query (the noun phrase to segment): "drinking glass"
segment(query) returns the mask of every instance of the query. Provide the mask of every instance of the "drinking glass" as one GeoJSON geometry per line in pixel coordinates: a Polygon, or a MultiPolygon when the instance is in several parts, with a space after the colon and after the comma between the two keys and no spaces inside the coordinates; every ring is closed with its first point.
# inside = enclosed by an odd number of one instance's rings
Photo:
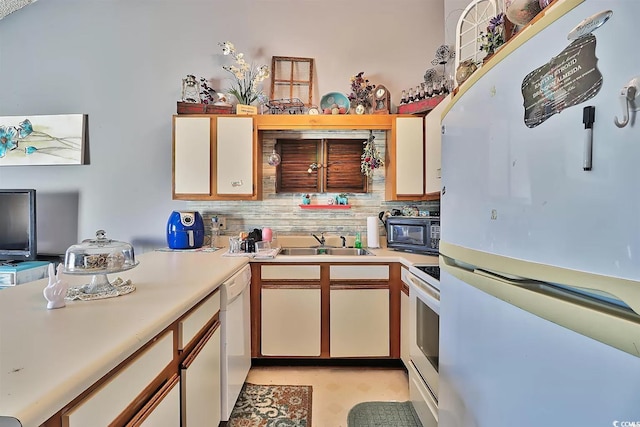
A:
{"type": "Polygon", "coordinates": [[[239,253],[240,251],[240,244],[241,242],[239,237],[230,237],[229,240],[229,253],[239,253]]]}
{"type": "Polygon", "coordinates": [[[259,241],[255,243],[255,247],[256,253],[260,254],[267,253],[271,250],[271,242],[267,241],[259,241]]]}

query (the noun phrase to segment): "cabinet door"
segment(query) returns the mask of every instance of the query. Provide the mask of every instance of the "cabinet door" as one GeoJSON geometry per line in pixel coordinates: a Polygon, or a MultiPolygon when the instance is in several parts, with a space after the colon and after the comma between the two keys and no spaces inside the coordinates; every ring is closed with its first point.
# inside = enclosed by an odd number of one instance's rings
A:
{"type": "Polygon", "coordinates": [[[409,354],[410,333],[409,324],[409,296],[403,291],[400,292],[401,308],[401,328],[400,345],[401,359],[407,368],[408,367],[410,355],[409,354]]]}
{"type": "Polygon", "coordinates": [[[253,145],[253,119],[249,117],[217,117],[216,135],[217,151],[216,193],[220,195],[253,195],[254,189],[254,181],[253,166],[254,160],[253,145]]]}
{"type": "Polygon", "coordinates": [[[397,117],[396,122],[395,161],[396,196],[411,195],[422,196],[424,192],[424,143],[423,128],[424,126],[422,117],[397,117]]]}
{"type": "Polygon", "coordinates": [[[390,356],[389,315],[389,289],[331,289],[330,294],[330,357],[385,357],[390,356]]]}
{"type": "Polygon", "coordinates": [[[321,290],[317,288],[304,289],[262,288],[261,353],[266,356],[320,356],[321,352],[321,290]]]}
{"type": "Polygon", "coordinates": [[[441,119],[442,113],[451,100],[451,95],[447,95],[433,110],[431,110],[425,118],[425,142],[426,146],[425,169],[425,191],[427,194],[434,193],[439,193],[441,189],[441,151],[442,129],[442,123],[441,119]]]}
{"type": "Polygon", "coordinates": [[[220,347],[221,343],[219,323],[216,323],[198,344],[193,351],[185,360],[182,365],[181,374],[182,400],[182,427],[217,426],[221,420],[221,394],[220,347]]]}
{"type": "Polygon", "coordinates": [[[151,384],[173,360],[173,333],[168,332],[158,339],[133,360],[115,374],[106,382],[62,416],[63,425],[70,427],[102,426],[108,425],[126,408],[131,404],[147,385],[151,384]]]}
{"type": "Polygon", "coordinates": [[[174,198],[178,195],[198,195],[207,196],[211,195],[211,123],[209,117],[182,117],[174,116],[173,161],[173,194],[174,198]]]}
{"type": "Polygon", "coordinates": [[[131,421],[125,427],[174,427],[179,426],[181,421],[179,376],[176,373],[175,377],[168,381],[131,421]]]}

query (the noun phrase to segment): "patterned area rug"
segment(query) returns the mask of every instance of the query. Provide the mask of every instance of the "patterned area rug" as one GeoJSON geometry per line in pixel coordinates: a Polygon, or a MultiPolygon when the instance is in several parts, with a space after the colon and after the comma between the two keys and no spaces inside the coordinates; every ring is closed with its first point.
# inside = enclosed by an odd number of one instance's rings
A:
{"type": "Polygon", "coordinates": [[[246,382],[232,411],[227,427],[311,427],[312,387],[295,385],[257,385],[246,382]]]}
{"type": "Polygon", "coordinates": [[[356,405],[351,409],[348,415],[348,427],[421,427],[422,425],[411,403],[409,402],[364,402],[356,405]]]}

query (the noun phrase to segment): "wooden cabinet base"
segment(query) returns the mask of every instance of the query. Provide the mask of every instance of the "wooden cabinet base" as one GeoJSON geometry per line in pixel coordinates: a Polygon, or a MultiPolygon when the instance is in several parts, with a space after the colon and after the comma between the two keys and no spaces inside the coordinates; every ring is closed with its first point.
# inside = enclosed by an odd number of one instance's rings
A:
{"type": "Polygon", "coordinates": [[[252,263],[251,305],[252,321],[252,358],[320,361],[324,360],[363,359],[400,359],[400,263],[394,263],[341,263],[252,263]]]}

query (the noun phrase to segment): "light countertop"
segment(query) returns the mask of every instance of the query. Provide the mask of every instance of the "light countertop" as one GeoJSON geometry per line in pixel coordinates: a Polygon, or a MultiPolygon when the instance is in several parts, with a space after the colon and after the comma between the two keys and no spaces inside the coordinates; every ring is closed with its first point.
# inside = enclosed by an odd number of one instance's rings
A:
{"type": "MultiPolygon", "coordinates": [[[[0,290],[0,427],[18,425],[13,418],[19,419],[23,427],[37,427],[186,312],[250,260],[243,257],[223,257],[226,248],[213,252],[152,252],[136,257],[141,262],[135,269],[108,276],[112,282],[117,277],[131,279],[136,288],[135,292],[119,297],[93,301],[67,301],[65,308],[48,310],[42,292],[47,283],[46,279],[0,290]]],[[[383,248],[369,250],[377,256],[278,256],[270,262],[400,262],[408,266],[415,264],[438,264],[438,257],[398,252],[383,248]]],[[[91,276],[63,275],[71,287],[89,282],[91,276]]]]}
{"type": "MultiPolygon", "coordinates": [[[[135,292],[120,297],[91,301],[69,301],[64,309],[47,310],[42,291],[47,283],[46,279],[33,282],[0,291],[0,426],[4,425],[1,416],[16,417],[24,427],[38,426],[160,332],[220,285],[226,279],[249,260],[242,258],[221,258],[221,251],[214,252],[154,252],[138,256],[140,263],[135,269],[108,276],[113,281],[117,277],[131,279],[136,288],[135,292]]],[[[87,283],[91,276],[64,275],[72,287],[87,283]]]]}

